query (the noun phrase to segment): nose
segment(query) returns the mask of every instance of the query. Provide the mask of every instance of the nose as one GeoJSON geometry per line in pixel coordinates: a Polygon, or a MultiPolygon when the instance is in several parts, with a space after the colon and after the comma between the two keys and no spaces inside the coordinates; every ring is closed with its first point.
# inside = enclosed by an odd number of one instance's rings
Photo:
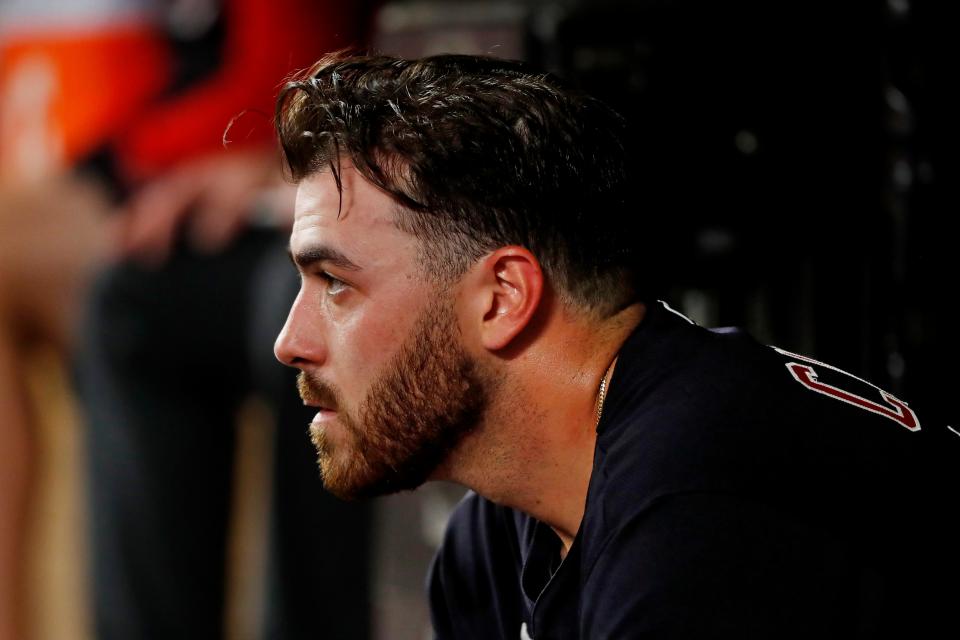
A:
{"type": "Polygon", "coordinates": [[[306,305],[302,304],[302,292],[297,297],[291,308],[286,321],[274,344],[274,353],[276,358],[285,365],[298,368],[321,363],[325,358],[326,353],[320,329],[306,305]]]}

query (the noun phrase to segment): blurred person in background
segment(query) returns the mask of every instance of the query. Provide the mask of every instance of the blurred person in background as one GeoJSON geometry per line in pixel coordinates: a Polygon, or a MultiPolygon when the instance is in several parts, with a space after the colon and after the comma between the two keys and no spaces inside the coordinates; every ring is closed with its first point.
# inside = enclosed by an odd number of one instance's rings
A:
{"type": "Polygon", "coordinates": [[[278,421],[265,632],[268,637],[366,637],[369,629],[368,512],[364,507],[346,507],[319,493],[312,451],[295,427],[306,422],[298,397],[285,389],[283,370],[272,365],[267,336],[282,324],[284,298],[292,298],[296,280],[277,275],[285,240],[277,230],[288,224],[289,190],[282,188],[270,125],[271,101],[283,76],[327,50],[356,43],[364,34],[369,7],[300,0],[202,2],[0,2],[0,392],[0,448],[4,456],[0,493],[0,638],[23,637],[20,601],[24,530],[33,458],[30,412],[22,385],[22,366],[32,344],[77,345],[76,372],[87,424],[94,619],[97,638],[218,638],[223,632],[225,549],[236,411],[254,390],[266,397],[278,421]],[[87,297],[86,280],[109,260],[87,297]],[[87,308],[78,333],[76,320],[79,307],[87,308]]]}
{"type": "Polygon", "coordinates": [[[89,279],[114,245],[106,213],[112,207],[103,187],[70,173],[72,168],[119,124],[129,120],[137,106],[162,88],[163,55],[159,40],[143,16],[128,16],[122,27],[97,33],[76,28],[69,11],[54,23],[62,4],[33,7],[0,1],[0,458],[0,639],[17,640],[25,637],[25,570],[27,523],[37,468],[36,418],[41,408],[30,405],[26,380],[37,350],[50,347],[64,354],[75,339],[75,320],[89,279]],[[130,75],[121,92],[120,72],[130,75]]]}

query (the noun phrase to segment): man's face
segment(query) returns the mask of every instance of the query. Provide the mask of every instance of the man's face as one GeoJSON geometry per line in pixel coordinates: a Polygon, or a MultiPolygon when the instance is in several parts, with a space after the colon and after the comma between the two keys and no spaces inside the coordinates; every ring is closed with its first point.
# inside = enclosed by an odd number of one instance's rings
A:
{"type": "Polygon", "coordinates": [[[395,226],[396,205],[388,196],[364,180],[351,166],[342,170],[343,202],[328,171],[305,179],[299,187],[290,247],[303,279],[301,289],[275,347],[278,360],[302,370],[297,382],[304,401],[320,409],[310,427],[326,486],[333,494],[346,498],[381,494],[415,487],[424,482],[484,410],[487,384],[476,363],[463,349],[451,296],[427,281],[417,267],[417,240],[395,226]]]}

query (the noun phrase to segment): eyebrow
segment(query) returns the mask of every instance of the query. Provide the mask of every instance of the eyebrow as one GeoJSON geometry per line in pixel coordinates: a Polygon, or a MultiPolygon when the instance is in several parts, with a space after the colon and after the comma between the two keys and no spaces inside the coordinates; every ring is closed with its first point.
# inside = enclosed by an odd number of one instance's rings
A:
{"type": "Polygon", "coordinates": [[[348,271],[360,271],[361,267],[356,264],[339,251],[330,247],[323,245],[318,245],[305,248],[294,254],[288,245],[287,253],[292,263],[300,270],[305,270],[311,266],[319,262],[324,262],[348,271]]]}

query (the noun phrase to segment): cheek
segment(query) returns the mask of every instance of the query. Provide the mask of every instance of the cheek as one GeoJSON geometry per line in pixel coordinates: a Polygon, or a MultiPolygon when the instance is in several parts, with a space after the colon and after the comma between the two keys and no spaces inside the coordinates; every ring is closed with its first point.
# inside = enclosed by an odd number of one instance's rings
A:
{"type": "Polygon", "coordinates": [[[397,352],[410,330],[411,320],[417,315],[412,310],[403,313],[391,312],[381,309],[371,311],[353,319],[339,328],[335,335],[342,357],[338,358],[342,383],[345,391],[360,392],[377,376],[381,373],[383,367],[397,352]]]}

